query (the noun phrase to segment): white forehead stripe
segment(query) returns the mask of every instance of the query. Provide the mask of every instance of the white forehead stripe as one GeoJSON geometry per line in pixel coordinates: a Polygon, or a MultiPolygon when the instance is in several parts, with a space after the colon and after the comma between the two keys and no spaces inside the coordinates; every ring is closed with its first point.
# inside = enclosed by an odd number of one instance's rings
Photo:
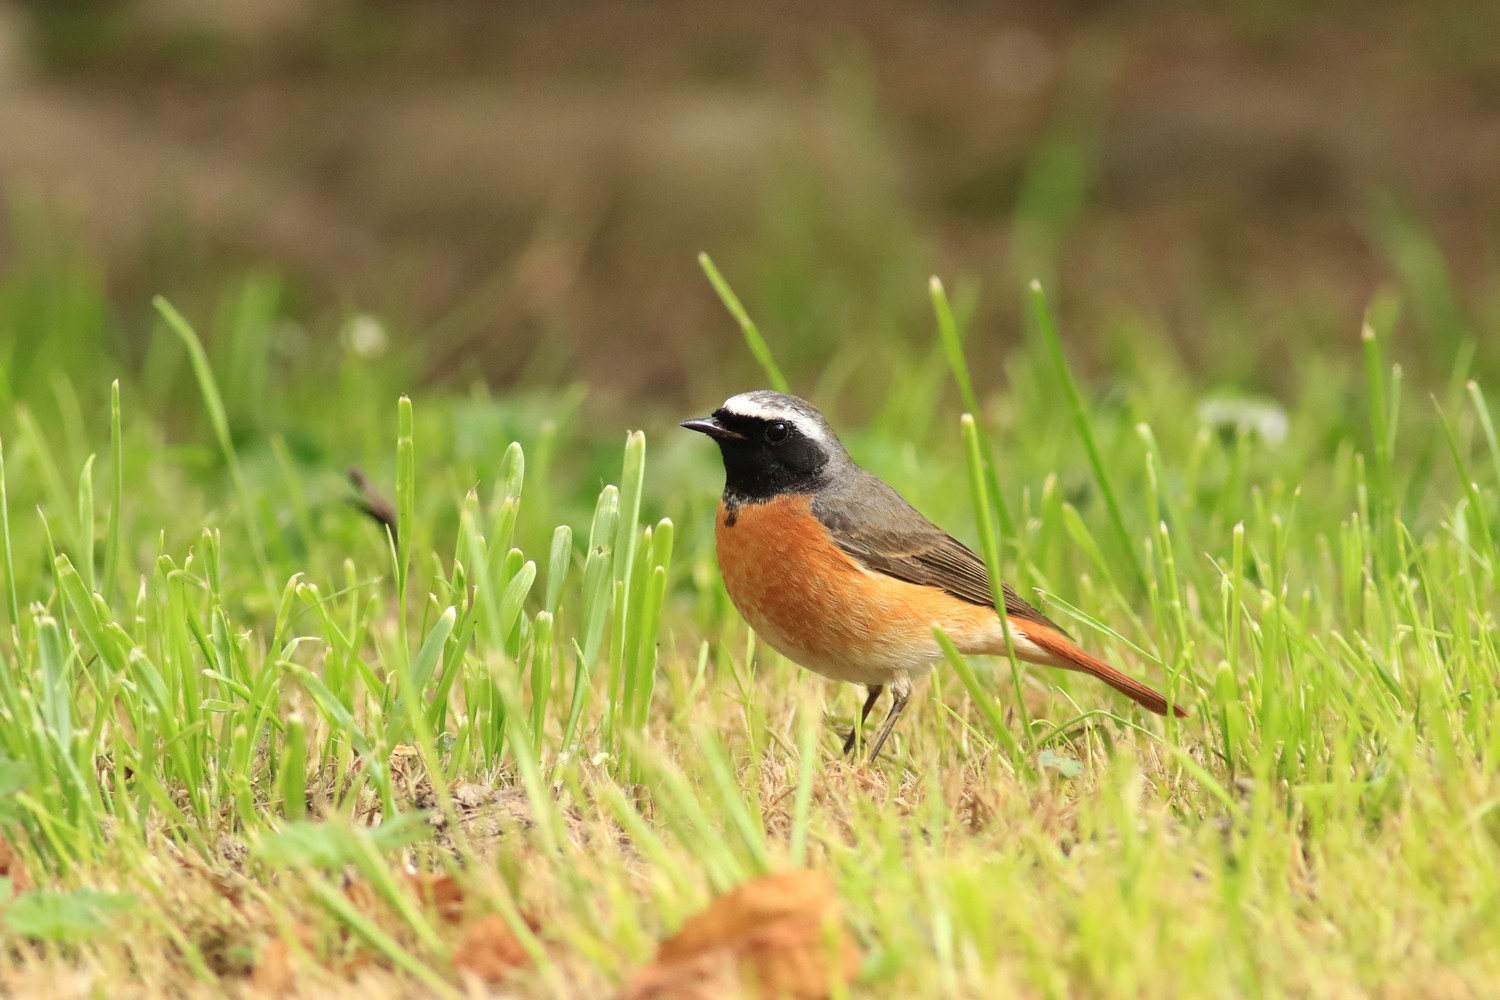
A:
{"type": "Polygon", "coordinates": [[[766,394],[758,392],[747,392],[732,397],[724,402],[722,409],[739,416],[767,420],[783,420],[794,425],[806,437],[825,443],[829,440],[820,421],[804,412],[800,408],[774,400],[766,400],[766,394]]]}
{"type": "Polygon", "coordinates": [[[793,407],[776,402],[767,402],[756,393],[742,393],[725,401],[723,409],[740,416],[761,419],[773,420],[778,419],[796,421],[803,415],[793,407]]]}

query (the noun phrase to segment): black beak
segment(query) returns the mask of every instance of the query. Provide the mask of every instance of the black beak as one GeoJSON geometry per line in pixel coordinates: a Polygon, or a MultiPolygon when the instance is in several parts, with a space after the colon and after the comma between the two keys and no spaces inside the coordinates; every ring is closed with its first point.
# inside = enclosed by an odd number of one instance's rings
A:
{"type": "Polygon", "coordinates": [[[705,434],[719,441],[741,441],[745,440],[744,436],[726,427],[713,418],[709,417],[685,420],[680,423],[681,427],[705,434]]]}

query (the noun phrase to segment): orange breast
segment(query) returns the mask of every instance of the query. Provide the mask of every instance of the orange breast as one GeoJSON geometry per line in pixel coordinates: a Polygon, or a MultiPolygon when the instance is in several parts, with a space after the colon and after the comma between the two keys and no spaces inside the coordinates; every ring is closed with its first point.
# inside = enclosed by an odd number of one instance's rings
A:
{"type": "Polygon", "coordinates": [[[933,624],[939,624],[964,648],[991,632],[998,634],[999,622],[993,610],[960,600],[938,589],[909,583],[863,567],[839,548],[810,510],[810,497],[787,497],[766,502],[741,504],[731,513],[721,505],[716,527],[718,557],[726,588],[741,614],[763,640],[797,663],[833,678],[869,684],[890,682],[896,673],[925,670],[941,654],[932,635],[933,624]]]}

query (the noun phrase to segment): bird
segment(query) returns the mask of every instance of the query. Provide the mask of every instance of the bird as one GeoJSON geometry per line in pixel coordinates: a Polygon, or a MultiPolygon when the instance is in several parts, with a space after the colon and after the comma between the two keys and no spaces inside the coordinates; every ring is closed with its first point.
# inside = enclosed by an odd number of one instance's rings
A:
{"type": "Polygon", "coordinates": [[[944,656],[933,630],[939,626],[963,655],[1006,655],[1008,647],[1021,660],[1080,672],[1095,677],[1155,713],[1187,716],[1180,705],[1079,647],[1063,629],[1002,582],[1011,643],[1007,644],[983,559],[920,513],[891,486],[855,462],[818,409],[800,397],[766,389],[735,394],[707,417],[684,420],[679,425],[712,438],[721,450],[726,480],[716,517],[715,540],[721,574],[732,602],[760,639],[795,663],[833,680],[865,685],[868,697],[842,748],[850,756],[872,709],[888,687],[892,703],[868,753],[875,760],[908,702],[914,685],[944,656]]]}

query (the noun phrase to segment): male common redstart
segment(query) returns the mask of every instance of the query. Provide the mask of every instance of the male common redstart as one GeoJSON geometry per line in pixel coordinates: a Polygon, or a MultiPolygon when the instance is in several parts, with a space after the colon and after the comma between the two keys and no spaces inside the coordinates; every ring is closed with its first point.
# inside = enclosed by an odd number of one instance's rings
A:
{"type": "MultiPolygon", "coordinates": [[[[719,444],[727,475],[716,524],[717,553],[726,589],[740,613],[765,642],[795,662],[832,679],[867,685],[868,697],[843,749],[852,752],[858,731],[886,686],[893,688],[893,703],[871,747],[870,758],[876,757],[909,699],[914,678],[926,673],[942,655],[932,629],[939,625],[963,654],[1005,655],[1007,647],[983,560],[914,509],[893,488],[854,463],[819,410],[798,397],[765,390],[736,394],[709,417],[684,421],[680,426],[709,435],[719,444]]],[[[1004,584],[1003,592],[1014,654],[1022,660],[1091,674],[1157,714],[1187,715],[1157,692],[1076,646],[1062,629],[1004,584]]]]}

